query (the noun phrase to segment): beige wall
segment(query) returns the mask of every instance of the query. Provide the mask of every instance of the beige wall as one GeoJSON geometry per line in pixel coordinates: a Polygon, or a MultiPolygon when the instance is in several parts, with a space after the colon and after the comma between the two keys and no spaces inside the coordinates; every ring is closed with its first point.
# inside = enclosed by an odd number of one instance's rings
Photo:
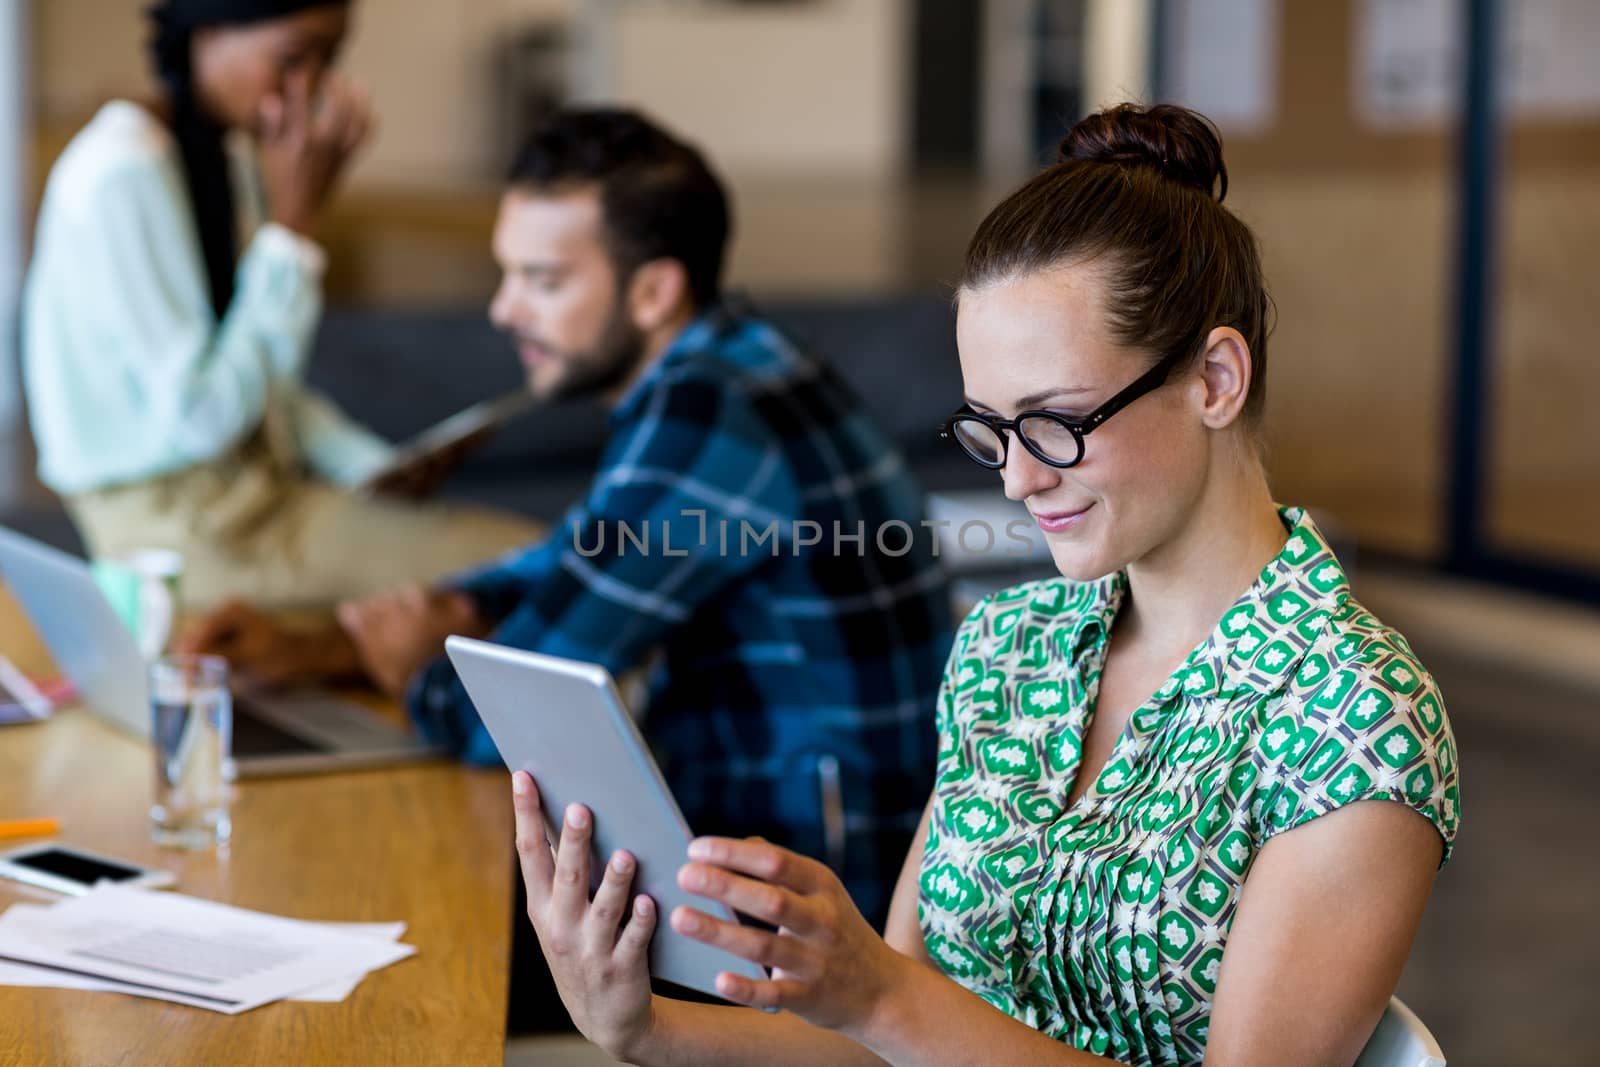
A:
{"type": "MultiPolygon", "coordinates": [[[[1371,129],[1353,112],[1350,80],[1358,5],[1351,0],[1281,4],[1283,51],[1277,125],[1268,132],[1227,137],[1231,205],[1256,228],[1263,244],[1268,280],[1280,308],[1280,325],[1271,342],[1268,418],[1276,486],[1283,497],[1323,506],[1338,515],[1365,544],[1428,556],[1442,547],[1455,348],[1456,143],[1450,129],[1391,132],[1371,129]]],[[[1600,421],[1590,415],[1600,404],[1600,374],[1592,357],[1593,249],[1600,237],[1600,124],[1592,115],[1510,121],[1498,211],[1495,334],[1489,345],[1488,524],[1496,544],[1592,567],[1600,563],[1600,421]]]]}
{"type": "Polygon", "coordinates": [[[542,19],[565,19],[577,0],[360,0],[357,29],[351,40],[347,70],[370,85],[383,122],[380,136],[353,176],[353,182],[411,187],[494,181],[509,151],[495,119],[501,102],[495,79],[496,48],[507,35],[542,19]]]}
{"type": "Polygon", "coordinates": [[[1594,355],[1596,275],[1595,249],[1600,248],[1600,170],[1592,166],[1556,173],[1525,167],[1513,157],[1503,182],[1495,334],[1491,350],[1492,376],[1488,526],[1497,543],[1600,570],[1600,361],[1594,355]]]}
{"type": "Polygon", "coordinates": [[[608,63],[614,72],[613,95],[648,109],[702,143],[732,173],[766,177],[843,177],[872,180],[896,176],[905,163],[908,129],[909,14],[904,0],[818,0],[810,4],[776,5],[770,10],[687,3],[620,6],[613,26],[608,63]]]}
{"type": "Polygon", "coordinates": [[[1316,174],[1234,172],[1227,201],[1260,238],[1269,290],[1277,307],[1277,323],[1268,347],[1266,426],[1270,469],[1278,499],[1326,510],[1365,543],[1420,556],[1436,551],[1443,504],[1444,442],[1449,346],[1449,245],[1454,220],[1452,186],[1447,174],[1316,174]]]}
{"type": "Polygon", "coordinates": [[[105,99],[135,91],[145,84],[146,60],[144,45],[147,35],[142,5],[131,0],[45,0],[31,4],[35,47],[33,72],[36,109],[44,120],[75,123],[105,99]]]}
{"type": "MultiPolygon", "coordinates": [[[[824,0],[768,10],[744,10],[703,3],[623,3],[602,0],[359,0],[345,68],[372,88],[383,127],[352,177],[356,186],[452,187],[493,181],[509,150],[498,117],[495,56],[507,34],[541,19],[578,19],[578,79],[590,95],[636,102],[702,144],[734,175],[875,179],[895,174],[903,163],[906,122],[905,0],[824,0]]],[[[146,84],[144,0],[40,0],[35,5],[37,109],[46,125],[70,131],[107,98],[137,91],[146,84]]]]}

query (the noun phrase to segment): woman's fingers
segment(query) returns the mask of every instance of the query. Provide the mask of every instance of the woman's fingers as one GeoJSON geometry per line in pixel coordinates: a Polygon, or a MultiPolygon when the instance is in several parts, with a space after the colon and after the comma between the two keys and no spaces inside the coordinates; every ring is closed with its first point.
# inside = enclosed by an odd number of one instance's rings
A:
{"type": "Polygon", "coordinates": [[[671,926],[679,934],[725,950],[735,955],[770,968],[776,968],[800,977],[815,977],[815,955],[796,937],[742,925],[713,917],[692,908],[678,907],[671,914],[671,926]]]}
{"type": "Polygon", "coordinates": [[[592,833],[592,816],[588,809],[578,803],[567,806],[556,857],[550,904],[551,911],[561,920],[574,924],[581,919],[588,903],[590,849],[592,833]]]}
{"type": "Polygon", "coordinates": [[[346,127],[352,118],[349,96],[342,81],[335,77],[328,77],[321,85],[312,115],[312,133],[314,140],[321,144],[336,145],[342,143],[346,127]]]}
{"type": "Polygon", "coordinates": [[[312,96],[310,76],[302,71],[295,71],[287,75],[284,81],[282,133],[288,136],[299,136],[308,132],[312,122],[312,96]]]}
{"type": "Polygon", "coordinates": [[[350,120],[345,129],[338,146],[341,157],[347,159],[354,154],[368,138],[370,126],[370,118],[364,115],[358,115],[350,120]]]}
{"type": "Polygon", "coordinates": [[[277,139],[281,134],[284,122],[285,105],[282,95],[275,93],[269,93],[262,100],[259,107],[259,136],[262,141],[271,141],[277,139]]]}
{"type": "Polygon", "coordinates": [[[596,890],[587,914],[585,935],[591,946],[609,954],[616,944],[619,926],[629,906],[629,893],[637,863],[628,852],[616,852],[605,868],[600,885],[596,890]]]}
{"type": "Polygon", "coordinates": [[[726,868],[766,882],[789,887],[803,893],[813,892],[825,885],[828,869],[819,862],[756,838],[736,839],[717,837],[701,837],[691,842],[688,851],[690,860],[726,868]]]}
{"type": "Polygon", "coordinates": [[[634,897],[632,915],[617,940],[613,956],[617,962],[626,966],[632,966],[643,960],[656,926],[658,915],[655,903],[650,897],[641,894],[634,897]]]}
{"type": "Polygon", "coordinates": [[[548,902],[552,883],[554,863],[547,837],[538,788],[527,771],[518,771],[512,776],[516,848],[531,910],[542,911],[548,902]]]}
{"type": "Polygon", "coordinates": [[[366,137],[371,113],[367,94],[364,88],[341,77],[331,76],[324,80],[320,93],[320,105],[316,113],[314,136],[318,142],[336,150],[341,159],[353,152],[366,137]]]}
{"type": "Polygon", "coordinates": [[[771,1010],[781,1009],[795,1004],[804,996],[805,988],[801,983],[787,979],[756,980],[729,972],[720,972],[714,982],[718,994],[730,1002],[752,1007],[771,1010]]]}
{"type": "Polygon", "coordinates": [[[342,153],[347,156],[351,154],[367,140],[374,124],[374,116],[370,102],[370,95],[365,86],[352,83],[349,96],[350,114],[340,146],[342,153]]]}
{"type": "Polygon", "coordinates": [[[802,896],[781,886],[740,876],[722,868],[702,863],[690,863],[683,866],[678,873],[678,885],[686,891],[718,901],[743,914],[777,927],[784,927],[801,936],[815,932],[816,921],[802,896]]]}

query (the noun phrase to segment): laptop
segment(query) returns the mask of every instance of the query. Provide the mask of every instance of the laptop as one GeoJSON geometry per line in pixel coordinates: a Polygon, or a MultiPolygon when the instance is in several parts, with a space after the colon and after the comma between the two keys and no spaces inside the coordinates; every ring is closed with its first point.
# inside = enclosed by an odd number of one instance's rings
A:
{"type": "MultiPolygon", "coordinates": [[[[88,709],[105,721],[141,739],[149,738],[151,723],[145,661],[133,636],[101,592],[87,562],[0,526],[0,578],[11,591],[88,709]]],[[[441,751],[369,710],[320,690],[309,689],[270,694],[234,694],[233,758],[240,778],[323,772],[438,758],[441,751]]]]}

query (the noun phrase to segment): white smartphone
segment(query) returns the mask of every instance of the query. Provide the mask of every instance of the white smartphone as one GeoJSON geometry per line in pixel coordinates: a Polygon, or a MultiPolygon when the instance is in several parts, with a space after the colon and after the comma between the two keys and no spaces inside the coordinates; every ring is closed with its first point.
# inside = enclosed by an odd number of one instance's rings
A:
{"type": "Polygon", "coordinates": [[[162,888],[175,884],[175,877],[171,872],[141,867],[132,863],[57,844],[31,845],[0,854],[0,876],[41,888],[69,895],[85,894],[102,880],[129,887],[162,888]]]}

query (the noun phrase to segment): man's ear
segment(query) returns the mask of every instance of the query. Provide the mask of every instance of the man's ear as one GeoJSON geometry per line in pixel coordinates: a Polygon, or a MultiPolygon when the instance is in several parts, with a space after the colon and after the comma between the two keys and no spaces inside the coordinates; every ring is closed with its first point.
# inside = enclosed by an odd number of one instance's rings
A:
{"type": "Polygon", "coordinates": [[[1205,387],[1202,415],[1202,422],[1211,429],[1223,429],[1236,421],[1242,412],[1251,387],[1253,368],[1248,346],[1241,334],[1233,327],[1216,327],[1207,335],[1202,360],[1201,377],[1205,387]]]}
{"type": "Polygon", "coordinates": [[[642,332],[653,332],[673,322],[692,301],[686,269],[679,260],[671,258],[659,258],[644,263],[635,270],[629,282],[627,297],[629,312],[634,326],[642,332]]]}

